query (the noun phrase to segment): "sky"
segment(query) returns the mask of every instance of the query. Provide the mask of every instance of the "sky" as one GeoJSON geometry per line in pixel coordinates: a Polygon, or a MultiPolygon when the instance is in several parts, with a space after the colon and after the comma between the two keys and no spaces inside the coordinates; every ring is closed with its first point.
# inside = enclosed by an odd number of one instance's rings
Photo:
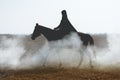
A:
{"type": "Polygon", "coordinates": [[[78,31],[86,33],[120,33],[120,0],[0,0],[0,34],[31,34],[33,31],[36,23],[40,23],[39,24],[47,27],[53,29],[53,28],[58,26],[61,20],[61,12],[62,10],[66,10],[70,21],[77,30],[78,31]]]}

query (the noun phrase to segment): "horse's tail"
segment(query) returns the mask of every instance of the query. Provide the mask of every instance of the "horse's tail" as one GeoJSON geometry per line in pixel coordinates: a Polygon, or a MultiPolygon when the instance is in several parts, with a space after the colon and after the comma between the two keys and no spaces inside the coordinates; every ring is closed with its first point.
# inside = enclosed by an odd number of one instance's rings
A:
{"type": "Polygon", "coordinates": [[[92,37],[90,35],[90,45],[94,45],[94,41],[92,37]]]}

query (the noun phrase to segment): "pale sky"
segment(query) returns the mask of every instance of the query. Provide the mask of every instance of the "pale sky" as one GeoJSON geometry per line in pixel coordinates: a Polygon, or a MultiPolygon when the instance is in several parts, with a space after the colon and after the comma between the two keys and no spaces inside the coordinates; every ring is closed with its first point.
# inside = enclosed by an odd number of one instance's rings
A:
{"type": "Polygon", "coordinates": [[[77,30],[82,32],[89,33],[120,33],[120,0],[0,0],[0,34],[31,34],[33,31],[35,24],[38,23],[41,25],[48,27],[53,29],[53,28],[58,26],[61,20],[61,11],[65,9],[67,11],[68,17],[70,21],[77,30]]]}

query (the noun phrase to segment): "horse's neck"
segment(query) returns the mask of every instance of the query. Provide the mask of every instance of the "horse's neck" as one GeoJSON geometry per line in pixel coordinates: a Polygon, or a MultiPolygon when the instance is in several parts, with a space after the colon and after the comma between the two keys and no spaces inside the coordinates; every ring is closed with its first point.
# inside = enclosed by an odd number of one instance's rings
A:
{"type": "Polygon", "coordinates": [[[51,29],[47,28],[42,26],[41,29],[41,31],[42,33],[51,31],[51,29]]]}
{"type": "Polygon", "coordinates": [[[53,30],[45,27],[41,27],[41,33],[47,38],[50,36],[53,31],[53,30]]]}

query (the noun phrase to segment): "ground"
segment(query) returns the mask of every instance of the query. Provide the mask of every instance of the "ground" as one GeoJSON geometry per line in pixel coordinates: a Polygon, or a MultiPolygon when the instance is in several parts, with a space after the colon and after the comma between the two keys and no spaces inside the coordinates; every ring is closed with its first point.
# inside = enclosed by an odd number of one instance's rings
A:
{"type": "Polygon", "coordinates": [[[120,80],[120,72],[119,70],[115,70],[107,71],[101,70],[85,69],[65,69],[49,68],[42,68],[40,69],[24,70],[13,70],[1,71],[0,74],[0,80],[120,80]]]}

